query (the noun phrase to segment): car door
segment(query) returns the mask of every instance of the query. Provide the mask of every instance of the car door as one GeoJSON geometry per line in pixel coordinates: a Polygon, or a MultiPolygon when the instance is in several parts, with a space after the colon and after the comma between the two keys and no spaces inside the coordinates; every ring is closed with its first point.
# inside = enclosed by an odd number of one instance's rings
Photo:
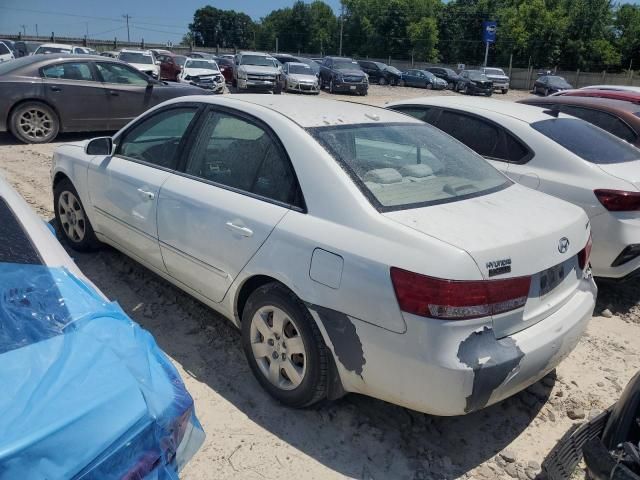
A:
{"type": "Polygon", "coordinates": [[[115,149],[112,156],[96,156],[91,161],[88,172],[88,189],[91,203],[95,214],[92,222],[95,230],[106,237],[112,243],[151,266],[161,271],[165,270],[158,243],[157,220],[158,191],[176,166],[186,133],[199,108],[196,104],[181,103],[164,108],[143,118],[114,139],[115,149]]]}
{"type": "Polygon", "coordinates": [[[232,282],[290,209],[301,207],[299,189],[293,169],[286,153],[278,140],[266,125],[239,112],[210,108],[204,115],[191,149],[185,157],[183,174],[173,174],[161,188],[158,209],[158,227],[161,251],[169,274],[201,295],[215,302],[222,300],[232,282]]]}
{"type": "Polygon", "coordinates": [[[62,61],[41,68],[40,73],[43,79],[46,100],[60,113],[61,129],[69,131],[85,131],[107,129],[109,121],[109,101],[105,87],[97,78],[89,61],[62,61]]]}
{"type": "Polygon", "coordinates": [[[158,103],[153,92],[153,87],[147,76],[130,66],[119,62],[97,61],[95,65],[100,79],[104,82],[109,102],[109,114],[110,118],[109,129],[116,130],[121,128],[142,113],[158,103]]]}

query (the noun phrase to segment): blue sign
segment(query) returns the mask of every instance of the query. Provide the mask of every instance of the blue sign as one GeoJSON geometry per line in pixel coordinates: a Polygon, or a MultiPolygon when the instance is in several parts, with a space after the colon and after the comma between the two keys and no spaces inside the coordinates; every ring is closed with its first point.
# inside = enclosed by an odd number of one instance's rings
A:
{"type": "Polygon", "coordinates": [[[482,23],[483,32],[482,39],[483,37],[483,42],[488,43],[495,43],[496,39],[497,25],[497,21],[486,21],[482,23]]]}

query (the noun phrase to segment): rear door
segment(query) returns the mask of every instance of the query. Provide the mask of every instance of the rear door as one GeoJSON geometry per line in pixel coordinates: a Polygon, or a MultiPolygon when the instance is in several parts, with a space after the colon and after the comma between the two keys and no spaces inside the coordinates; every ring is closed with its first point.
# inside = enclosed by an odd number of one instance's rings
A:
{"type": "Polygon", "coordinates": [[[288,157],[280,142],[267,126],[255,119],[239,112],[210,108],[204,115],[192,148],[186,157],[183,173],[171,175],[161,189],[158,210],[158,226],[161,250],[169,274],[205,297],[215,302],[222,300],[232,282],[291,208],[300,208],[302,203],[296,178],[288,157]]]}
{"type": "Polygon", "coordinates": [[[157,204],[160,187],[169,177],[176,166],[186,133],[198,110],[198,105],[185,103],[171,106],[153,113],[133,125],[115,140],[115,153],[111,156],[97,156],[92,159],[88,173],[88,191],[96,214],[93,220],[95,230],[105,236],[113,243],[159,270],[165,270],[158,243],[157,216],[157,204]]]}
{"type": "Polygon", "coordinates": [[[104,85],[97,78],[89,61],[65,61],[43,67],[39,70],[43,80],[46,100],[60,113],[62,130],[73,131],[81,131],[107,129],[109,121],[109,102],[104,85]]]}
{"type": "Polygon", "coordinates": [[[95,63],[98,74],[105,85],[109,103],[109,129],[115,130],[119,129],[151,107],[156,103],[148,77],[132,67],[121,63],[96,61],[95,63]]]}

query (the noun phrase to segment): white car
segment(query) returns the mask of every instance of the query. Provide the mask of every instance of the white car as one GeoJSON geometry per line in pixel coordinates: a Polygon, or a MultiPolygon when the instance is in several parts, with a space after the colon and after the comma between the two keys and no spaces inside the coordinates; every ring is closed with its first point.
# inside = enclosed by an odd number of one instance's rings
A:
{"type": "Polygon", "coordinates": [[[0,63],[1,63],[15,59],[14,55],[11,49],[5,43],[0,41],[0,63]]]}
{"type": "Polygon", "coordinates": [[[427,97],[388,104],[390,108],[410,114],[440,128],[482,155],[515,181],[583,207],[589,217],[593,234],[592,268],[594,276],[622,279],[640,274],[640,150],[587,122],[555,111],[509,102],[446,97],[427,97]]]}
{"type": "Polygon", "coordinates": [[[74,47],[73,45],[53,43],[46,43],[37,47],[33,55],[44,54],[54,54],[59,53],[72,54],[74,47]]]}
{"type": "Polygon", "coordinates": [[[117,58],[129,64],[133,67],[142,72],[155,79],[160,79],[160,66],[152,51],[148,50],[142,50],[122,49],[119,53],[117,58]]]}
{"type": "Polygon", "coordinates": [[[303,93],[310,93],[318,95],[320,92],[319,79],[309,65],[303,63],[291,62],[287,62],[282,67],[284,79],[284,87],[285,91],[293,91],[303,93]]]}
{"type": "Polygon", "coordinates": [[[220,93],[224,92],[225,81],[224,77],[215,61],[211,60],[195,58],[187,58],[178,77],[179,81],[199,86],[220,93]]]}
{"type": "Polygon", "coordinates": [[[242,332],[242,342],[250,366],[263,388],[285,404],[300,407],[355,391],[434,415],[458,415],[482,408],[524,389],[554,368],[576,345],[593,313],[596,290],[588,265],[590,230],[586,214],[578,207],[513,183],[479,156],[440,131],[406,115],[371,106],[294,96],[229,95],[179,98],[152,108],[112,137],[62,145],[54,154],[52,174],[55,214],[67,243],[77,250],[88,250],[107,242],[230,319],[242,332]]]}

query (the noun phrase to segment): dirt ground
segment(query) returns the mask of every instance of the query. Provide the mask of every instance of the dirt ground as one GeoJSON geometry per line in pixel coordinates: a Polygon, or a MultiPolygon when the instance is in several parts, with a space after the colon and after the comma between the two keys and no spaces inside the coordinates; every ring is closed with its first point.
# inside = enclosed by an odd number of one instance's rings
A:
{"type": "MultiPolygon", "coordinates": [[[[433,417],[359,395],[349,395],[338,401],[308,410],[292,410],[279,405],[262,390],[248,368],[241,349],[239,333],[225,319],[113,249],[106,248],[95,254],[71,253],[84,273],[109,297],[117,302],[138,322],[151,332],[175,363],[195,401],[197,412],[207,434],[206,443],[183,472],[183,479],[326,479],[351,478],[367,480],[398,479],[406,480],[468,478],[482,479],[535,478],[546,454],[570,426],[602,411],[616,400],[629,379],[640,367],[640,283],[602,286],[595,316],[576,350],[550,375],[528,390],[487,409],[462,417],[433,417]]],[[[53,149],[62,143],[95,135],[65,135],[49,145],[22,145],[6,134],[0,136],[0,173],[20,192],[45,221],[53,218],[49,174],[53,149]]],[[[424,95],[426,90],[372,86],[369,97],[336,96],[340,99],[383,105],[387,101],[424,95]]],[[[495,98],[512,101],[529,95],[525,92],[513,91],[506,95],[495,94],[495,98]]]]}

